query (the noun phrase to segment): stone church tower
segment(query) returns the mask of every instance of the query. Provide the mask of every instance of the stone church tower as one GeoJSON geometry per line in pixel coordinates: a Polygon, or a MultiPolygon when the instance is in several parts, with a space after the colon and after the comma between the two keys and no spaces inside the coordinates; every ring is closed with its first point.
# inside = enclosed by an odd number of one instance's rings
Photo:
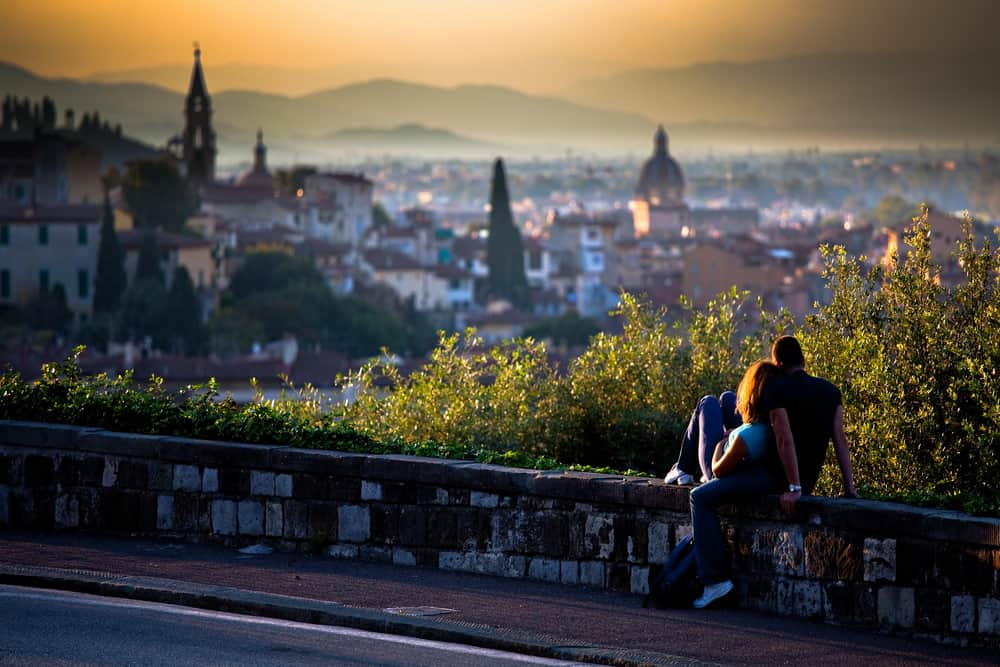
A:
{"type": "Polygon", "coordinates": [[[210,183],[215,179],[216,144],[214,132],[211,125],[211,102],[206,88],[200,60],[200,48],[196,47],[194,53],[194,63],[189,91],[185,103],[185,125],[182,139],[183,143],[182,159],[186,167],[188,180],[195,185],[210,183]]]}

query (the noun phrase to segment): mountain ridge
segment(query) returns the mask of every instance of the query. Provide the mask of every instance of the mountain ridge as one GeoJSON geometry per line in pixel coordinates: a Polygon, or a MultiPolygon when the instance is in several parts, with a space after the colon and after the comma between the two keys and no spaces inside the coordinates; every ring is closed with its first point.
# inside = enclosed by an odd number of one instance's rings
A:
{"type": "MultiPolygon", "coordinates": [[[[993,83],[1000,61],[1000,50],[979,50],[959,53],[821,54],[745,62],[718,61],[671,68],[639,68],[575,82],[555,94],[531,94],[504,85],[467,83],[453,86],[433,86],[388,76],[356,81],[295,96],[252,90],[212,91],[212,69],[206,69],[223,160],[244,155],[258,126],[265,130],[272,156],[292,155],[321,159],[311,153],[313,140],[352,128],[387,130],[408,124],[443,129],[472,141],[534,149],[646,153],[655,126],[662,122],[670,133],[672,150],[733,150],[818,145],[830,147],[936,144],[1000,144],[1000,88],[993,83]]],[[[40,77],[21,65],[0,63],[0,91],[35,98],[48,94],[62,110],[72,106],[80,113],[97,109],[112,122],[122,122],[129,134],[159,146],[182,129],[183,93],[144,83],[109,83],[40,77]]]]}

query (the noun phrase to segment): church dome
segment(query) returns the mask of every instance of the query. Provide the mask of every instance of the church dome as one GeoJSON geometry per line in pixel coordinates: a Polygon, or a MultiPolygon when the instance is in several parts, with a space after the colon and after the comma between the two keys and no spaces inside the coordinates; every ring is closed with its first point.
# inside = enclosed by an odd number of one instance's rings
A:
{"type": "Polygon", "coordinates": [[[685,184],[682,172],[676,161],[669,155],[667,137],[665,130],[661,125],[656,132],[654,140],[654,155],[643,164],[635,193],[636,199],[645,201],[653,206],[661,206],[680,205],[683,201],[685,184]]]}

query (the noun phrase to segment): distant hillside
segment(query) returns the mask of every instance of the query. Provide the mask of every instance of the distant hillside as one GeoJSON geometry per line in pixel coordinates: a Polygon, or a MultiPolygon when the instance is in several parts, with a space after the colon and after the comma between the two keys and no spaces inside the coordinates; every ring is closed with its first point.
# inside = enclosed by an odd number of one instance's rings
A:
{"type": "MultiPolygon", "coordinates": [[[[210,90],[217,91],[251,89],[285,95],[296,96],[371,78],[379,69],[376,65],[352,64],[323,67],[310,67],[294,68],[235,63],[222,64],[206,64],[206,79],[210,90]]],[[[190,63],[170,64],[95,73],[82,79],[88,82],[107,83],[132,83],[139,82],[154,85],[176,92],[187,92],[191,71],[190,63]]]]}
{"type": "MultiPolygon", "coordinates": [[[[294,98],[247,91],[232,91],[213,94],[214,119],[222,151],[221,161],[241,161],[251,148],[257,127],[263,127],[269,147],[280,147],[286,154],[315,155],[315,139],[342,130],[361,127],[388,128],[409,124],[441,128],[485,142],[588,149],[644,144],[653,131],[652,121],[637,114],[601,110],[552,98],[526,95],[504,88],[489,86],[432,87],[378,79],[294,98]]],[[[102,115],[121,122],[129,134],[159,146],[182,129],[183,94],[144,84],[112,84],[41,78],[17,66],[0,64],[0,92],[39,98],[48,94],[63,108],[98,109],[102,115]]],[[[211,83],[211,71],[205,74],[211,83]]]]}
{"type": "Polygon", "coordinates": [[[463,156],[469,154],[481,156],[489,151],[499,149],[500,146],[462,136],[444,129],[430,128],[417,124],[407,124],[390,129],[368,128],[356,128],[341,130],[324,136],[319,140],[325,145],[332,148],[353,151],[368,155],[387,152],[463,156]]]}
{"type": "Polygon", "coordinates": [[[1000,142],[1000,88],[995,81],[1000,67],[1000,50],[963,53],[807,56],[748,63],[710,63],[681,68],[631,70],[607,77],[578,82],[561,93],[567,100],[637,113],[671,124],[701,122],[725,125],[744,123],[769,131],[821,138],[904,140],[914,142],[1000,142]]]}
{"type": "MultiPolygon", "coordinates": [[[[435,139],[378,129],[420,126],[454,133],[455,137],[437,136],[437,143],[475,152],[478,141],[489,154],[494,146],[515,147],[522,154],[567,150],[647,154],[656,123],[666,124],[674,153],[818,146],[824,147],[1000,143],[1000,88],[995,81],[1000,65],[1000,50],[971,53],[806,56],[748,63],[710,63],[681,68],[633,70],[575,84],[555,96],[529,95],[498,86],[437,87],[386,79],[370,80],[294,97],[242,90],[216,91],[212,68],[206,68],[223,165],[249,159],[257,127],[263,128],[272,161],[339,159],[338,151],[361,151],[357,144],[371,141],[393,153],[392,141],[401,141],[400,152],[415,153],[435,139]],[[362,139],[336,133],[359,128],[377,129],[379,134],[362,139]]],[[[122,124],[128,134],[158,147],[182,129],[183,93],[145,84],[43,79],[22,68],[0,63],[0,93],[54,98],[61,109],[94,110],[122,124]]],[[[178,78],[177,88],[186,88],[190,71],[168,68],[159,74],[178,78]]]]}

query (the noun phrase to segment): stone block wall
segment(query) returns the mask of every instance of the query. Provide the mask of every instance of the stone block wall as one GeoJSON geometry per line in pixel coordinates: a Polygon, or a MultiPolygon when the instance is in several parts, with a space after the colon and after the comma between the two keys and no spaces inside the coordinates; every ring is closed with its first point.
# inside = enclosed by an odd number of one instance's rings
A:
{"type": "MultiPolygon", "coordinates": [[[[265,542],[280,549],[320,551],[333,558],[348,558],[646,593],[651,571],[664,562],[675,541],[690,531],[688,490],[650,479],[567,472],[545,472],[415,457],[365,455],[126,434],[77,427],[0,420],[0,526],[102,531],[220,542],[236,546],[265,542]]],[[[1000,646],[1000,520],[870,501],[804,498],[794,519],[785,520],[774,497],[723,511],[724,531],[742,607],[914,635],[955,643],[1000,646]]]]}

